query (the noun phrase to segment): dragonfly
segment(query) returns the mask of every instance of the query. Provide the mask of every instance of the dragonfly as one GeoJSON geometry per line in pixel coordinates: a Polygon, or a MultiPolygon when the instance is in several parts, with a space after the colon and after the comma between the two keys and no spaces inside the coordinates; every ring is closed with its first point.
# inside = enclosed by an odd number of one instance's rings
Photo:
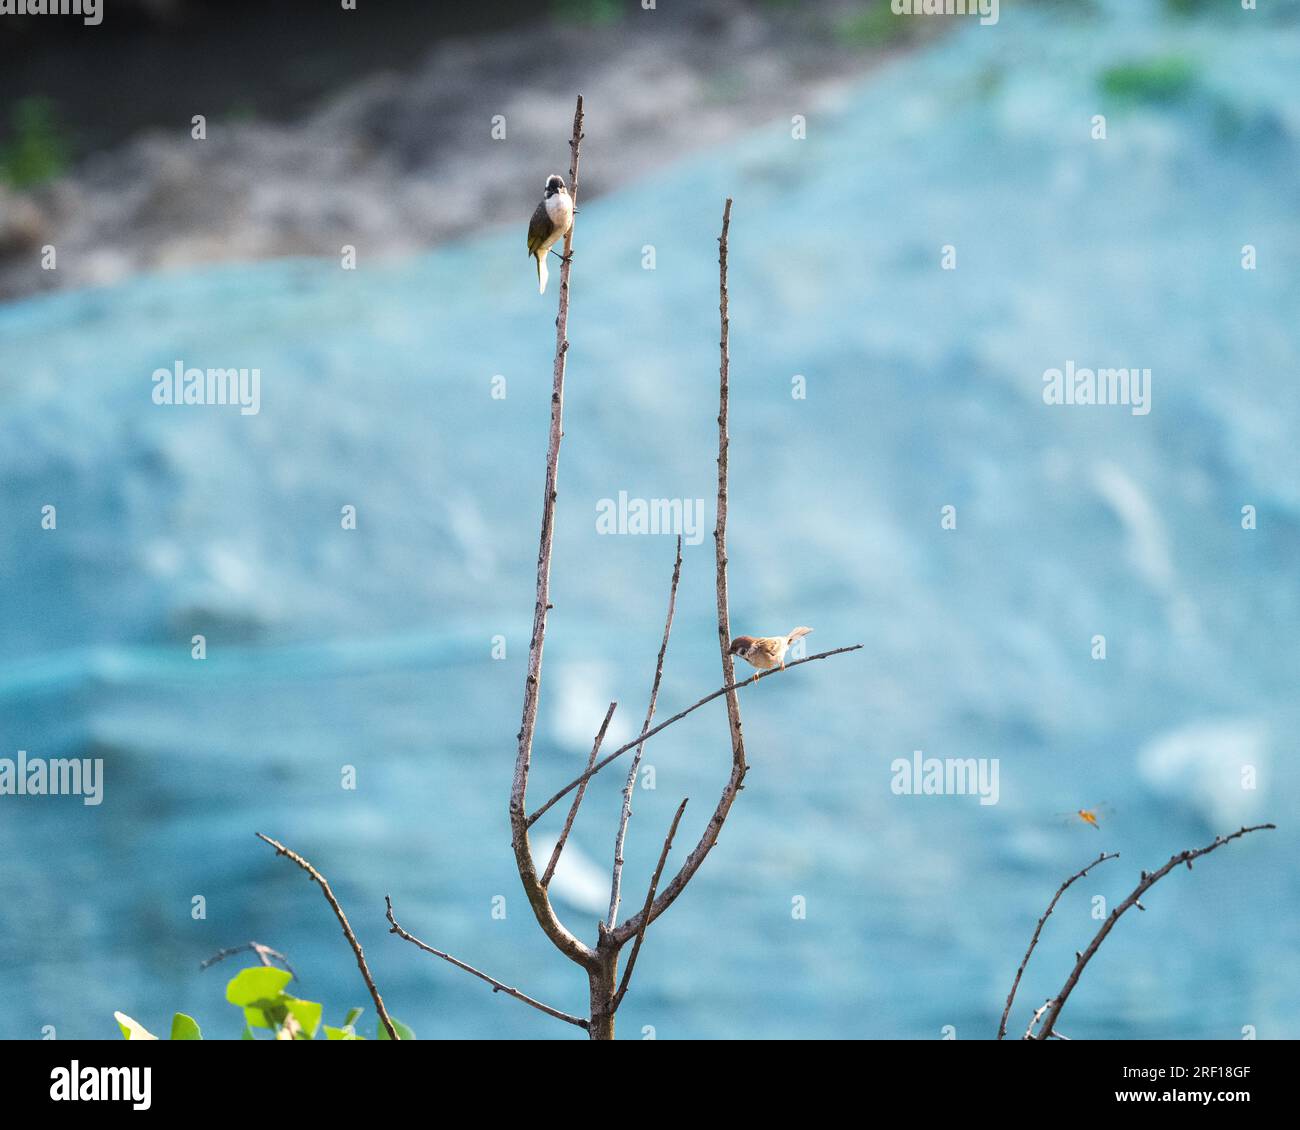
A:
{"type": "Polygon", "coordinates": [[[1113,808],[1107,804],[1101,804],[1093,806],[1081,808],[1072,812],[1058,814],[1058,819],[1061,823],[1073,825],[1083,824],[1101,831],[1101,820],[1108,820],[1113,814],[1113,808]]]}

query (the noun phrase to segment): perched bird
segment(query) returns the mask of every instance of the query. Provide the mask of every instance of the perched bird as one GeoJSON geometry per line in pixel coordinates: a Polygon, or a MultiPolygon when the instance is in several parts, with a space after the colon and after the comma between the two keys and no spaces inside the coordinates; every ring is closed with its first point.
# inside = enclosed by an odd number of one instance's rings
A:
{"type": "Polygon", "coordinates": [[[813,629],[806,627],[796,627],[787,636],[777,637],[763,637],[739,636],[732,640],[729,647],[730,654],[737,655],[759,670],[768,670],[778,666],[784,670],[786,652],[795,641],[811,633],[813,629]]]}
{"type": "Polygon", "coordinates": [[[573,216],[573,203],[562,178],[558,175],[550,175],[546,181],[544,198],[538,205],[531,218],[528,230],[527,245],[528,254],[535,258],[539,285],[539,294],[544,294],[548,278],[546,257],[555,243],[566,236],[572,224],[573,216]]]}

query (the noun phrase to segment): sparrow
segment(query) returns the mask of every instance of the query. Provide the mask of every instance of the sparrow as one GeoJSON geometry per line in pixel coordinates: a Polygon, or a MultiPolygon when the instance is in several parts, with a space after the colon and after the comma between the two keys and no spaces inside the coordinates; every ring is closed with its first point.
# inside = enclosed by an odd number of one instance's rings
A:
{"type": "Polygon", "coordinates": [[[546,181],[543,200],[539,203],[530,220],[527,239],[528,255],[535,258],[539,285],[539,294],[544,294],[548,278],[546,257],[554,243],[566,236],[572,224],[573,216],[573,203],[563,180],[559,175],[550,175],[546,181]]]}
{"type": "Polygon", "coordinates": [[[814,629],[807,627],[796,627],[787,636],[775,637],[754,637],[743,635],[732,640],[729,647],[729,653],[741,657],[752,666],[760,670],[769,670],[775,667],[785,668],[785,656],[788,649],[795,641],[811,633],[814,629]]]}

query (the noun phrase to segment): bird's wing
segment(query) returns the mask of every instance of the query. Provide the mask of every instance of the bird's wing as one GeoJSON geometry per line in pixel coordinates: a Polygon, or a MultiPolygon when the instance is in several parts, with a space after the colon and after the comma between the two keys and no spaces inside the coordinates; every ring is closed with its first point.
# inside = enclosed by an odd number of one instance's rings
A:
{"type": "Polygon", "coordinates": [[[552,233],[553,225],[544,203],[539,203],[531,218],[528,230],[527,245],[528,255],[535,255],[552,233]]]}

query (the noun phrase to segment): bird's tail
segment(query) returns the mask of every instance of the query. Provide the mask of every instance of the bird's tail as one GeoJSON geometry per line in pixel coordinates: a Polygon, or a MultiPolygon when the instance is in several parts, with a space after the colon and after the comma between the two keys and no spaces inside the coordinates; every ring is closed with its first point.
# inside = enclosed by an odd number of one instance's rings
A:
{"type": "Polygon", "coordinates": [[[787,638],[787,645],[793,644],[797,640],[811,633],[813,628],[801,626],[796,628],[790,632],[787,638]]]}
{"type": "Polygon", "coordinates": [[[539,285],[539,294],[544,294],[548,280],[548,269],[546,261],[547,253],[543,252],[535,255],[539,285]]]}

